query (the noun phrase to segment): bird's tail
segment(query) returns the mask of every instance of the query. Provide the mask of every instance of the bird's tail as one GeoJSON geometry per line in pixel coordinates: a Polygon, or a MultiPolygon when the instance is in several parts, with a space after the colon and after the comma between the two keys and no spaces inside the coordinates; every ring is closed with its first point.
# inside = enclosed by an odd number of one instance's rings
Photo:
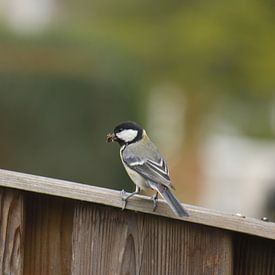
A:
{"type": "Polygon", "coordinates": [[[158,191],[164,199],[168,204],[175,214],[180,217],[186,216],[190,216],[189,215],[182,205],[176,198],[169,189],[168,187],[159,184],[156,186],[158,191]]]}

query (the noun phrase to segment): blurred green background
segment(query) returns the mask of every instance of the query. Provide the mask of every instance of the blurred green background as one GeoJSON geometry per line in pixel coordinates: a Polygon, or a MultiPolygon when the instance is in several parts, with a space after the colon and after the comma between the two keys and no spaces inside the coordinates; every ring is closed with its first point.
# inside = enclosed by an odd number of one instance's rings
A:
{"type": "Polygon", "coordinates": [[[105,135],[119,122],[125,120],[135,120],[142,124],[167,158],[178,197],[185,202],[232,212],[237,212],[258,217],[267,216],[275,220],[274,205],[275,191],[275,4],[269,0],[260,1],[250,0],[225,2],[215,1],[113,1],[29,0],[13,1],[5,0],[0,3],[0,164],[1,168],[59,178],[116,189],[134,189],[121,165],[117,146],[105,144],[105,135]]]}

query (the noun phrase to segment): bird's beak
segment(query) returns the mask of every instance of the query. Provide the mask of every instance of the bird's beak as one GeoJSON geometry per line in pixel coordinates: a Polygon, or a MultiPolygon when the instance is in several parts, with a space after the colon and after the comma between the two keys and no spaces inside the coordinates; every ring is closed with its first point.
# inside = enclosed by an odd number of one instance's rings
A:
{"type": "Polygon", "coordinates": [[[117,138],[115,134],[114,133],[111,133],[107,134],[107,142],[112,142],[117,140],[117,138]]]}

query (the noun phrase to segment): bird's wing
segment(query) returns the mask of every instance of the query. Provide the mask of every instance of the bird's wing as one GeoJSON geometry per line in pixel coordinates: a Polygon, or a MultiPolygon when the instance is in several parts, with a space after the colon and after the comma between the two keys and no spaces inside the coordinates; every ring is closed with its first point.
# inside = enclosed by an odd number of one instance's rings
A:
{"type": "Polygon", "coordinates": [[[145,178],[147,180],[156,183],[162,184],[170,188],[172,187],[167,166],[165,161],[161,158],[157,161],[152,160],[148,159],[143,160],[140,158],[132,155],[128,157],[124,157],[123,160],[127,166],[135,171],[145,178]]]}

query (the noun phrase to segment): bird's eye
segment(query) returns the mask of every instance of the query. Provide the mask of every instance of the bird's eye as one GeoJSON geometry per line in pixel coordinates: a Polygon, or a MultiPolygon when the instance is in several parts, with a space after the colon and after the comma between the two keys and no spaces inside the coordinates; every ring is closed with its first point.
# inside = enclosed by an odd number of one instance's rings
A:
{"type": "Polygon", "coordinates": [[[123,130],[123,128],[119,128],[118,132],[124,131],[123,130]]]}

